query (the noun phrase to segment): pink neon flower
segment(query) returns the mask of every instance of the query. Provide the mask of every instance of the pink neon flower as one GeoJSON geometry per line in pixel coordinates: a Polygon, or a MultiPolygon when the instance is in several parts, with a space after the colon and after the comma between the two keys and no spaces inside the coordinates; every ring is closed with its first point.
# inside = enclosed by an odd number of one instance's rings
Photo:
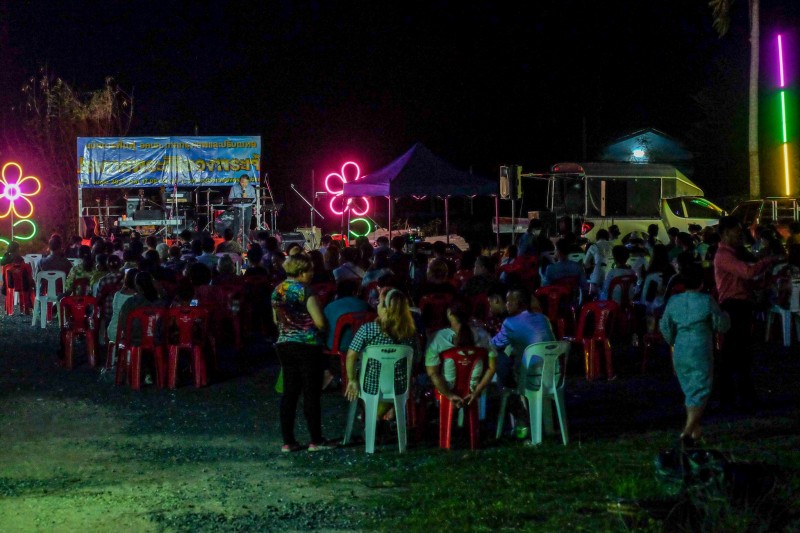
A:
{"type": "Polygon", "coordinates": [[[37,177],[31,176],[27,176],[23,177],[22,167],[17,163],[13,162],[8,162],[2,168],[0,175],[0,218],[7,218],[12,212],[17,218],[24,219],[29,219],[33,214],[34,208],[32,203],[28,197],[33,196],[39,193],[41,189],[41,184],[37,177]],[[17,172],[11,171],[9,172],[9,167],[15,168],[17,172]],[[35,185],[35,190],[29,190],[31,185],[35,185]]]}
{"type": "Polygon", "coordinates": [[[361,178],[360,169],[358,165],[352,161],[344,163],[340,173],[332,173],[327,176],[325,180],[325,186],[328,192],[333,196],[330,201],[329,205],[332,212],[337,215],[342,215],[350,209],[355,216],[363,216],[369,211],[370,205],[368,199],[364,197],[343,198],[343,184],[355,182],[361,178]],[[349,167],[354,167],[354,171],[347,172],[349,167]],[[349,176],[348,174],[354,174],[354,176],[349,176]],[[348,181],[348,177],[353,179],[348,181]]]}

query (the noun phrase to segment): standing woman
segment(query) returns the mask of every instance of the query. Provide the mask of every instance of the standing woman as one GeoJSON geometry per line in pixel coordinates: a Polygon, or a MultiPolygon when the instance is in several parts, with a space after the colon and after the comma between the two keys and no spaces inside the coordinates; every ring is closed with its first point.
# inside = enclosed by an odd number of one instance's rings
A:
{"type": "Polygon", "coordinates": [[[297,405],[301,393],[303,394],[304,412],[311,440],[307,450],[311,452],[331,448],[322,436],[321,425],[321,394],[325,361],[322,351],[323,345],[320,333],[326,329],[324,314],[316,297],[307,289],[314,275],[313,264],[307,255],[299,253],[288,258],[283,265],[287,278],[275,288],[272,297],[273,316],[279,332],[276,349],[283,373],[283,393],[280,409],[281,429],[284,443],[280,451],[287,453],[301,450],[302,446],[295,439],[294,428],[297,405]]]}

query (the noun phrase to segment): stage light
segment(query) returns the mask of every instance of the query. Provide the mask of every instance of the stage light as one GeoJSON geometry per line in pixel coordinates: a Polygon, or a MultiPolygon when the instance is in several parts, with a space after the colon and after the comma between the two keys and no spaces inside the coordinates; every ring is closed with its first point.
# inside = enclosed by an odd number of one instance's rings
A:
{"type": "Polygon", "coordinates": [[[364,222],[366,228],[364,233],[358,233],[349,228],[349,232],[354,238],[365,237],[372,233],[374,229],[371,223],[368,219],[364,218],[355,218],[350,221],[351,228],[354,223],[364,222]]]}
{"type": "Polygon", "coordinates": [[[23,176],[22,168],[18,163],[12,162],[8,162],[2,166],[0,173],[0,186],[2,186],[2,192],[0,192],[0,218],[5,218],[11,215],[21,219],[25,219],[29,218],[33,215],[34,209],[33,205],[28,197],[37,195],[41,190],[41,183],[38,178],[31,176],[23,176]],[[33,182],[36,189],[25,193],[23,185],[27,182],[33,182]],[[9,167],[16,168],[17,172],[16,178],[7,175],[7,171],[9,167]],[[22,207],[17,209],[18,204],[22,207]]]}
{"type": "Polygon", "coordinates": [[[335,172],[328,174],[325,179],[325,187],[328,193],[332,195],[329,205],[331,211],[336,215],[342,215],[349,210],[355,215],[360,217],[366,215],[370,207],[369,199],[363,197],[343,198],[343,184],[355,182],[361,178],[360,169],[357,163],[350,161],[343,164],[339,173],[335,172]],[[348,168],[355,168],[354,175],[351,181],[348,178],[348,174],[353,174],[353,171],[348,172],[348,168]]]}

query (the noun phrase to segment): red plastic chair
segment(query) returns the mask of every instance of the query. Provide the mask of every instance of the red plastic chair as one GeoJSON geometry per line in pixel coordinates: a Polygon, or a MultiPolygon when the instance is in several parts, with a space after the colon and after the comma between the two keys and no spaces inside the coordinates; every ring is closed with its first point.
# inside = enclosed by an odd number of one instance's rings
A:
{"type": "Polygon", "coordinates": [[[515,258],[512,264],[519,267],[518,272],[523,282],[529,286],[529,289],[534,290],[539,287],[540,283],[539,272],[539,263],[538,256],[526,256],[528,255],[515,258]]]}
{"type": "MultiPolygon", "coordinates": [[[[481,361],[485,373],[488,367],[487,350],[475,347],[456,347],[445,351],[440,355],[443,366],[448,359],[454,362],[456,369],[456,379],[452,391],[460,397],[464,397],[470,393],[470,384],[475,366],[481,361]]],[[[439,447],[443,449],[450,449],[454,406],[448,399],[440,394],[436,394],[440,401],[440,418],[439,447]]],[[[468,406],[464,407],[466,411],[466,418],[470,441],[470,447],[473,451],[478,448],[479,440],[479,402],[474,401],[468,406]]]]}
{"type": "Polygon", "coordinates": [[[60,309],[59,315],[60,339],[64,354],[64,367],[72,370],[73,362],[74,340],[78,335],[85,336],[88,361],[91,367],[96,367],[96,347],[99,324],[99,306],[96,299],[91,296],[69,296],[61,299],[59,303],[60,309]]]}
{"type": "Polygon", "coordinates": [[[369,298],[373,291],[377,293],[380,291],[380,281],[373,281],[369,283],[364,287],[359,289],[359,295],[362,300],[369,302],[369,298]]]}
{"type": "Polygon", "coordinates": [[[207,385],[208,381],[205,359],[203,353],[203,346],[204,342],[202,338],[196,338],[195,332],[205,332],[208,324],[208,314],[205,309],[196,307],[179,307],[170,309],[167,314],[170,334],[168,341],[167,386],[172,389],[176,388],[178,358],[180,349],[188,349],[191,354],[191,366],[194,377],[195,384],[197,388],[207,385]]]}
{"type": "Polygon", "coordinates": [[[449,322],[446,315],[447,309],[451,304],[453,297],[452,295],[443,293],[434,293],[420,297],[419,305],[422,315],[423,323],[428,331],[430,332],[445,328],[449,326],[449,322]]]}
{"type": "Polygon", "coordinates": [[[35,286],[32,274],[32,267],[28,264],[24,263],[22,264],[11,264],[3,266],[2,271],[2,277],[6,293],[5,308],[7,315],[13,315],[16,303],[18,303],[22,314],[28,314],[32,311],[35,294],[35,286]]]}
{"type": "Polygon", "coordinates": [[[74,279],[72,287],[71,294],[76,296],[89,295],[90,291],[90,278],[86,277],[80,277],[74,279]]]}
{"type": "Polygon", "coordinates": [[[620,332],[623,336],[627,336],[634,328],[632,323],[635,315],[634,310],[634,303],[631,297],[632,289],[637,284],[638,279],[635,275],[631,274],[614,277],[610,282],[607,297],[620,305],[620,319],[618,322],[620,332]],[[619,288],[619,300],[615,297],[619,288]]]}
{"type": "Polygon", "coordinates": [[[317,297],[320,307],[323,308],[331,301],[336,293],[336,283],[332,282],[313,283],[310,287],[311,293],[317,297]]]}
{"type": "Polygon", "coordinates": [[[556,326],[557,334],[559,339],[563,339],[567,334],[567,320],[571,327],[575,322],[575,311],[571,301],[572,297],[571,290],[565,286],[555,285],[550,286],[538,288],[535,292],[535,296],[545,303],[546,314],[551,323],[556,326]]]}
{"type": "Polygon", "coordinates": [[[368,311],[366,312],[356,312],[346,313],[340,316],[337,320],[335,326],[333,342],[331,349],[325,351],[325,354],[334,357],[338,357],[340,361],[342,391],[345,392],[348,382],[346,367],[346,356],[347,350],[339,350],[342,337],[348,329],[354,334],[363,324],[374,321],[377,316],[374,312],[368,311]]]}
{"type": "Polygon", "coordinates": [[[579,276],[566,276],[552,281],[551,286],[558,286],[567,288],[570,292],[571,304],[576,309],[583,304],[583,289],[582,289],[579,276]]]}
{"type": "Polygon", "coordinates": [[[166,316],[166,309],[151,307],[134,308],[128,315],[124,329],[124,341],[127,345],[130,360],[128,363],[122,352],[118,350],[116,380],[118,386],[127,377],[132,389],[139,390],[141,378],[141,357],[144,350],[152,352],[155,360],[156,382],[158,387],[163,388],[165,379],[165,370],[166,362],[164,356],[164,350],[162,330],[166,316]],[[140,326],[140,340],[138,345],[134,344],[132,340],[133,325],[138,322],[140,326]]]}
{"type": "Polygon", "coordinates": [[[470,308],[472,317],[480,322],[484,322],[488,321],[491,315],[491,308],[488,295],[484,293],[481,293],[470,297],[470,308]]]}
{"type": "Polygon", "coordinates": [[[243,297],[240,314],[244,333],[251,331],[256,331],[260,333],[271,333],[274,329],[274,324],[272,319],[271,302],[270,304],[273,287],[268,276],[244,276],[244,286],[243,297]]]}
{"type": "Polygon", "coordinates": [[[454,286],[458,289],[462,288],[466,282],[474,276],[474,271],[470,269],[463,269],[457,271],[454,275],[451,281],[454,286]]]}
{"type": "Polygon", "coordinates": [[[217,308],[215,313],[216,337],[220,339],[222,332],[220,328],[225,322],[230,323],[233,333],[235,347],[238,351],[242,348],[241,321],[241,308],[244,298],[243,294],[245,286],[236,284],[223,284],[218,286],[221,306],[217,308]]]}
{"type": "Polygon", "coordinates": [[[597,379],[600,373],[600,350],[604,352],[607,379],[612,379],[616,377],[613,368],[613,354],[609,334],[620,305],[613,301],[597,301],[587,303],[582,309],[579,317],[575,340],[583,345],[585,361],[586,377],[589,381],[597,379]],[[587,332],[590,316],[593,320],[593,329],[591,333],[587,332]]]}

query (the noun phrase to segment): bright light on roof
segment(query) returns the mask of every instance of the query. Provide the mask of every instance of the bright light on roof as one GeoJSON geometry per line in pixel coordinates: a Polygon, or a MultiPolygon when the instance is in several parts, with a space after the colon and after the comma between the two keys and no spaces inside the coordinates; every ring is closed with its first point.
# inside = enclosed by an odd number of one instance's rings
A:
{"type": "Polygon", "coordinates": [[[638,149],[634,149],[632,153],[633,153],[633,156],[637,158],[641,158],[645,156],[645,150],[644,150],[640,148],[638,149]]]}

